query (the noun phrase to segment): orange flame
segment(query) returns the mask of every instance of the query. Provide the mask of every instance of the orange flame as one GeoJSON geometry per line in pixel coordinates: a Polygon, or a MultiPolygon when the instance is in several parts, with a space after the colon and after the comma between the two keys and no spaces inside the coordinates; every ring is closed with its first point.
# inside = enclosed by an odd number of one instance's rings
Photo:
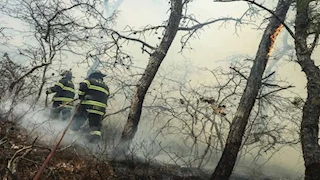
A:
{"type": "Polygon", "coordinates": [[[276,38],[280,32],[283,27],[283,24],[280,24],[278,28],[275,30],[274,35],[273,33],[270,37],[271,40],[271,43],[268,54],[266,55],[269,56],[270,56],[273,49],[274,43],[276,39],[276,38]]]}

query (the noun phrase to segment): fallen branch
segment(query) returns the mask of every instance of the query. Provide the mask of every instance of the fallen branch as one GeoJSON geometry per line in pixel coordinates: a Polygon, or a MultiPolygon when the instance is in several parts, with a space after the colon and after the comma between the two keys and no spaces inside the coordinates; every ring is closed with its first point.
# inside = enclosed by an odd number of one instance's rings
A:
{"type": "Polygon", "coordinates": [[[57,151],[60,152],[61,152],[73,146],[78,139],[81,139],[81,137],[78,138],[72,141],[73,142],[69,144],[69,145],[62,148],[57,151]]]}
{"type": "Polygon", "coordinates": [[[18,164],[20,160],[21,159],[25,157],[32,149],[32,145],[24,147],[23,148],[18,150],[18,152],[17,150],[9,161],[7,167],[10,172],[12,175],[12,176],[16,177],[16,173],[18,168],[18,164]],[[18,156],[19,153],[23,151],[26,151],[20,156],[18,156]]]}
{"type": "Polygon", "coordinates": [[[18,167],[18,164],[22,158],[23,158],[32,151],[32,147],[33,148],[36,141],[38,137],[33,141],[32,145],[26,146],[16,151],[14,154],[8,162],[7,169],[11,174],[11,176],[15,179],[17,179],[17,175],[16,175],[18,167]],[[24,152],[22,151],[26,151],[20,156],[18,156],[19,153],[24,152]]]}

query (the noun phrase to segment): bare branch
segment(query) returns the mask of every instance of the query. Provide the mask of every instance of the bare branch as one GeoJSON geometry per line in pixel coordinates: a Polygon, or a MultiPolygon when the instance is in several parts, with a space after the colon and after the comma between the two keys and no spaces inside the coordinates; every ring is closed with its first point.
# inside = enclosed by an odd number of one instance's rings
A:
{"type": "Polygon", "coordinates": [[[293,32],[285,22],[278,17],[279,16],[275,14],[275,12],[258,3],[253,0],[215,0],[215,2],[228,2],[243,1],[253,4],[265,10],[271,14],[280,22],[281,22],[286,29],[289,33],[294,40],[295,38],[295,36],[293,32]]]}
{"type": "Polygon", "coordinates": [[[23,75],[13,82],[12,82],[10,86],[10,90],[12,90],[17,83],[18,83],[27,76],[34,72],[36,70],[42,67],[50,65],[52,63],[43,63],[43,64],[36,66],[35,66],[23,75]]]}

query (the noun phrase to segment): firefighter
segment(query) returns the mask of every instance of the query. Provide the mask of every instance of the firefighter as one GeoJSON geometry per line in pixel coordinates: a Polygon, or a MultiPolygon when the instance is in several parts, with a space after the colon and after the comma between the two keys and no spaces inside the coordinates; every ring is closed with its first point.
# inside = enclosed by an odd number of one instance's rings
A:
{"type": "Polygon", "coordinates": [[[103,79],[106,75],[103,74],[99,71],[93,71],[84,81],[80,83],[78,95],[79,95],[80,102],[81,104],[75,116],[75,119],[71,127],[71,131],[78,131],[88,118],[89,124],[89,134],[86,134],[89,142],[94,143],[101,141],[101,129],[103,117],[107,106],[107,102],[109,95],[109,89],[103,79]]]}
{"type": "Polygon", "coordinates": [[[73,100],[75,95],[74,84],[72,81],[72,72],[68,70],[60,74],[63,77],[53,87],[47,89],[46,94],[56,93],[52,99],[53,103],[52,108],[50,114],[50,118],[57,119],[59,118],[60,112],[62,115],[62,120],[66,120],[70,118],[72,109],[73,107],[73,103],[70,103],[61,107],[59,107],[63,104],[64,104],[73,100]]]}

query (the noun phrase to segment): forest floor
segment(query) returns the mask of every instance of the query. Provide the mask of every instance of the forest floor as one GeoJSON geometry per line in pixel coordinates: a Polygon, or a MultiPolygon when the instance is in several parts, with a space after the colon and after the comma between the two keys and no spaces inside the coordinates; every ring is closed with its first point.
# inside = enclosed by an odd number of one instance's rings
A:
{"type": "MultiPolygon", "coordinates": [[[[209,178],[204,176],[179,176],[177,172],[179,168],[178,166],[170,166],[170,167],[140,163],[139,162],[125,161],[109,162],[101,161],[91,155],[79,154],[70,149],[61,150],[58,149],[46,167],[42,174],[40,179],[44,179],[48,180],[53,179],[62,180],[66,179],[71,180],[78,180],[85,179],[89,180],[101,179],[110,180],[117,179],[121,180],[152,179],[170,179],[175,180],[190,179],[205,179],[209,178]]],[[[33,179],[33,178],[50,152],[51,149],[33,139],[28,139],[28,136],[17,126],[13,123],[0,120],[0,178],[10,180],[19,179],[33,179]]]]}
{"type": "MultiPolygon", "coordinates": [[[[76,152],[71,148],[59,149],[59,148],[47,165],[42,174],[40,179],[53,180],[62,180],[66,179],[71,180],[83,180],[81,179],[92,180],[100,179],[107,180],[161,180],[196,180],[209,179],[210,174],[193,170],[193,169],[184,168],[174,165],[167,165],[153,164],[130,160],[120,161],[105,161],[99,160],[91,155],[76,152]]],[[[52,150],[44,143],[40,143],[34,138],[29,137],[22,128],[10,122],[6,121],[0,119],[0,178],[4,180],[28,180],[33,178],[50,152],[52,150]]],[[[232,179],[243,180],[248,178],[235,175],[234,174],[232,179]]],[[[258,179],[265,180],[272,178],[260,178],[258,179]]]]}

